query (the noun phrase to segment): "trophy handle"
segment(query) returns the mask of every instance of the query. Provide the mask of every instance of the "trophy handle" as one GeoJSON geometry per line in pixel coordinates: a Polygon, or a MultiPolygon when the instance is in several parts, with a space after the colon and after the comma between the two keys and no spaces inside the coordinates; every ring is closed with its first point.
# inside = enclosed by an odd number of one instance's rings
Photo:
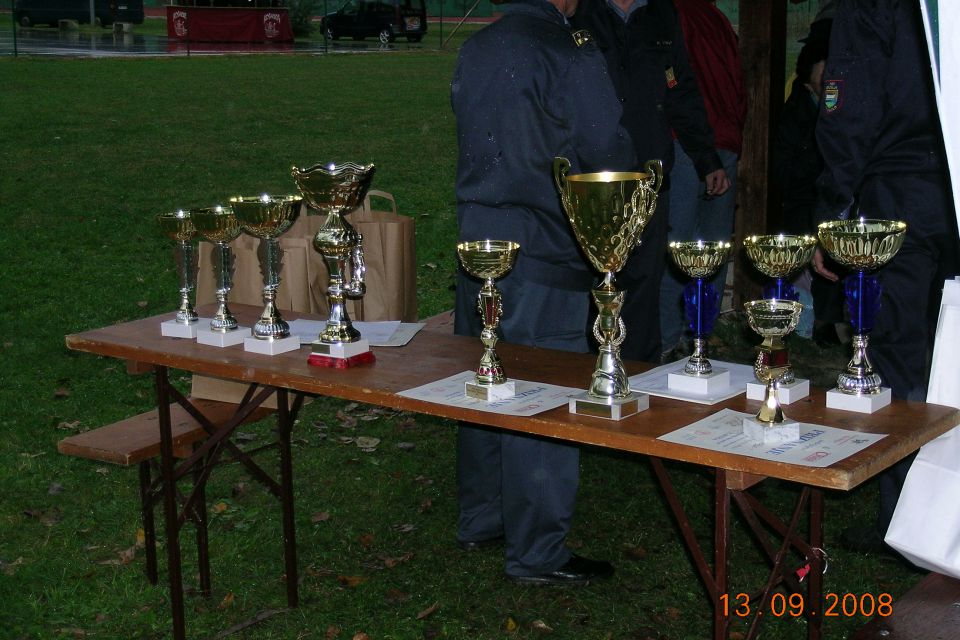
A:
{"type": "Polygon", "coordinates": [[[553,163],[553,174],[556,185],[561,194],[565,192],[564,188],[567,174],[571,166],[569,160],[564,157],[555,157],[553,163]]]}
{"type": "Polygon", "coordinates": [[[663,175],[663,165],[661,159],[654,159],[646,162],[644,166],[645,170],[653,176],[653,182],[652,189],[654,193],[658,193],[662,183],[663,175]]]}

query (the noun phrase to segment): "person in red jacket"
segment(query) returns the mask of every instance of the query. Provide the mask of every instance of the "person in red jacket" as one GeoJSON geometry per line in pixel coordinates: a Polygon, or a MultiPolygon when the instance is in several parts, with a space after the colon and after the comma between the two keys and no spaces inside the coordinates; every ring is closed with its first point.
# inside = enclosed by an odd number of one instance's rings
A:
{"type": "MultiPolygon", "coordinates": [[[[676,161],[670,174],[669,241],[686,241],[700,239],[709,241],[729,240],[732,235],[736,194],[737,163],[741,150],[744,124],[746,116],[746,96],[740,59],[738,38],[729,20],[715,5],[714,0],[674,0],[679,16],[690,63],[705,105],[708,121],[714,133],[714,145],[720,157],[730,188],[718,193],[710,189],[707,183],[699,177],[693,162],[676,139],[674,143],[676,161]]],[[[683,312],[682,289],[689,279],[671,265],[665,271],[661,282],[660,313],[663,359],[671,359],[670,353],[683,337],[685,320],[683,312]]],[[[724,265],[710,282],[721,295],[727,272],[724,265]]]]}

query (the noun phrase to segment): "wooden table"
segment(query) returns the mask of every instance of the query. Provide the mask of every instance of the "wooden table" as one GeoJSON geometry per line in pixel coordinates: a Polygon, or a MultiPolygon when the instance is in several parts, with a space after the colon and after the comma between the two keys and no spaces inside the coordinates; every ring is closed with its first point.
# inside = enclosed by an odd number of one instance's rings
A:
{"type": "MultiPolygon", "coordinates": [[[[507,429],[649,456],[714,608],[714,639],[726,638],[731,611],[737,606],[728,592],[727,573],[731,504],[736,502],[749,526],[759,533],[769,526],[783,537],[775,545],[765,533],[760,542],[773,568],[753,611],[766,610],[773,587],[781,584],[804,595],[809,638],[820,638],[822,554],[822,488],[849,490],[885,469],[960,422],[960,411],[950,407],[897,400],[872,416],[825,408],[824,390],[814,389],[809,397],[788,407],[791,419],[857,431],[889,434],[876,444],[827,468],[814,468],[712,451],[661,441],[656,438],[725,408],[755,413],[760,402],[746,400],[744,395],[710,406],[651,396],[649,409],[618,422],[571,414],[565,406],[530,417],[516,417],[430,403],[398,396],[398,392],[475,368],[482,348],[477,339],[454,336],[445,331],[422,330],[405,348],[375,348],[376,363],[346,370],[318,368],[306,364],[309,347],[273,357],[244,352],[241,346],[222,349],[201,345],[193,341],[160,337],[159,322],[173,318],[172,313],[66,336],[68,348],[155,366],[161,429],[161,470],[175,639],[185,638],[179,539],[179,527],[187,517],[177,509],[174,482],[201,464],[200,488],[209,474],[209,457],[218,455],[238,423],[272,393],[277,393],[281,468],[280,482],[253,471],[282,500],[289,605],[297,605],[296,557],[289,434],[303,394],[316,394],[507,429]],[[252,384],[234,419],[216,431],[198,452],[175,467],[169,430],[169,403],[172,398],[189,409],[189,402],[167,382],[168,368],[216,376],[252,384]],[[663,459],[687,462],[715,469],[714,559],[711,565],[703,553],[663,463],[663,459]],[[803,485],[788,524],[781,521],[745,489],[769,476],[803,485]],[[809,579],[801,585],[784,564],[790,549],[798,550],[810,563],[809,579]],[[798,535],[798,526],[804,513],[810,518],[808,541],[798,535]],[[287,398],[291,391],[296,398],[291,407],[287,398]]],[[[596,357],[501,343],[496,348],[510,377],[573,387],[587,387],[596,357]]],[[[260,312],[254,307],[237,305],[233,310],[243,324],[250,326],[260,312]]],[[[625,363],[629,375],[651,368],[641,363],[625,363]]],[[[748,637],[756,633],[759,617],[754,617],[748,637]]],[[[307,315],[284,311],[287,320],[307,315]]],[[[185,511],[196,506],[196,498],[190,497],[185,511]]]]}

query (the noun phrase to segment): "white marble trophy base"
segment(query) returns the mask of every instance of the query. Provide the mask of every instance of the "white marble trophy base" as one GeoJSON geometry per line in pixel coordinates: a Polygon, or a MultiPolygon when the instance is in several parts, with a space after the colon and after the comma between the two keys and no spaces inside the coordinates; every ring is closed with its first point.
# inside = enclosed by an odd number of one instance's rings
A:
{"type": "MultiPolygon", "coordinates": [[[[787,405],[809,396],[810,388],[809,380],[803,379],[796,379],[793,383],[787,384],[780,384],[777,388],[777,396],[778,400],[781,405],[787,405]]],[[[753,400],[764,401],[766,392],[766,385],[758,382],[748,382],[746,389],[746,396],[748,400],[753,400]]]]}
{"type": "Polygon", "coordinates": [[[631,392],[627,397],[619,399],[614,398],[609,401],[594,398],[586,392],[581,392],[570,397],[568,402],[569,412],[574,414],[592,416],[617,421],[645,410],[649,409],[649,395],[643,393],[631,392]]]}
{"type": "Polygon", "coordinates": [[[752,440],[766,444],[773,444],[799,441],[800,433],[799,422],[792,421],[770,424],[760,421],[753,417],[743,418],[742,427],[743,434],[752,440]]]}
{"type": "Polygon", "coordinates": [[[254,337],[244,337],[243,343],[245,351],[271,356],[300,349],[300,338],[294,334],[285,338],[266,339],[262,339],[254,337]]]}
{"type": "Polygon", "coordinates": [[[196,338],[199,325],[199,320],[188,324],[184,324],[172,319],[161,323],[161,335],[165,337],[185,338],[192,339],[196,338]]]}
{"type": "Polygon", "coordinates": [[[726,369],[714,369],[712,373],[704,375],[691,375],[683,373],[669,373],[668,378],[668,386],[670,390],[703,395],[715,393],[730,387],[730,372],[726,369]]]}
{"type": "Polygon", "coordinates": [[[885,407],[891,403],[892,395],[890,388],[882,387],[878,394],[863,394],[859,395],[843,393],[838,389],[831,389],[826,394],[826,408],[845,410],[854,412],[871,414],[885,407]]]}
{"type": "Polygon", "coordinates": [[[318,341],[312,342],[312,353],[324,356],[343,359],[350,358],[371,351],[368,339],[362,339],[357,341],[348,343],[328,344],[318,341]]]}
{"type": "Polygon", "coordinates": [[[515,381],[506,381],[502,383],[485,385],[472,381],[467,381],[465,384],[465,395],[467,397],[487,402],[493,402],[505,400],[512,398],[516,395],[515,381]]]}
{"type": "Polygon", "coordinates": [[[244,327],[240,326],[235,329],[228,331],[216,331],[208,329],[199,329],[196,338],[198,343],[222,348],[242,344],[245,338],[251,336],[251,331],[249,327],[244,327]]]}

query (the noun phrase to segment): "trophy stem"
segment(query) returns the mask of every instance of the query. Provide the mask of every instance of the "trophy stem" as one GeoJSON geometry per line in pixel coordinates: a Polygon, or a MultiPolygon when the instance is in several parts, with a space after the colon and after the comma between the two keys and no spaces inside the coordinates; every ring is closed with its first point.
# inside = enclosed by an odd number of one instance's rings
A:
{"type": "Polygon", "coordinates": [[[874,372],[867,353],[869,339],[866,334],[857,334],[852,337],[853,355],[847,366],[845,371],[838,376],[837,386],[842,392],[855,395],[874,394],[880,393],[882,381],[879,375],[874,372]]]}
{"type": "Polygon", "coordinates": [[[712,365],[707,356],[707,338],[702,335],[697,335],[693,339],[694,350],[684,367],[684,373],[690,375],[706,375],[711,374],[713,370],[712,365]]]}
{"type": "Polygon", "coordinates": [[[360,340],[360,332],[354,328],[345,305],[347,295],[359,295],[363,293],[362,273],[364,269],[362,261],[362,253],[358,249],[360,242],[359,236],[350,225],[345,222],[335,209],[329,213],[323,226],[317,233],[313,241],[315,249],[320,253],[327,267],[329,275],[327,294],[330,311],[326,326],[319,336],[319,342],[323,344],[335,344],[350,343],[360,340]],[[354,282],[345,283],[345,275],[347,268],[347,260],[355,255],[359,263],[354,265],[354,282]]]}
{"type": "Polygon", "coordinates": [[[197,257],[194,245],[189,241],[179,241],[175,253],[179,273],[180,295],[180,305],[176,313],[176,322],[180,324],[191,324],[198,321],[198,316],[190,300],[190,295],[196,285],[197,257]]]}
{"type": "Polygon", "coordinates": [[[625,293],[616,289],[613,272],[607,272],[602,285],[592,291],[593,298],[598,308],[598,314],[593,327],[593,333],[599,344],[599,354],[588,392],[589,397],[605,400],[626,398],[630,393],[628,379],[620,355],[620,346],[625,339],[626,329],[620,314],[625,293]]]}
{"type": "Polygon", "coordinates": [[[275,303],[277,291],[279,286],[283,252],[280,248],[278,238],[273,237],[262,240],[258,251],[260,259],[261,269],[264,279],[263,300],[265,305],[260,318],[253,327],[253,335],[260,339],[271,339],[284,338],[290,335],[288,323],[283,320],[275,303]]]}
{"type": "Polygon", "coordinates": [[[480,337],[485,349],[476,372],[476,383],[483,385],[503,384],[506,380],[501,360],[494,350],[498,339],[496,331],[502,314],[502,298],[492,278],[487,278],[478,296],[478,310],[483,320],[484,327],[480,337]]]}
{"type": "Polygon", "coordinates": [[[238,322],[227,306],[227,299],[232,288],[232,279],[234,268],[234,255],[228,243],[224,242],[215,243],[217,257],[214,263],[215,273],[217,277],[217,285],[216,296],[218,303],[218,308],[211,321],[210,328],[215,331],[225,332],[237,329],[238,322]]]}

